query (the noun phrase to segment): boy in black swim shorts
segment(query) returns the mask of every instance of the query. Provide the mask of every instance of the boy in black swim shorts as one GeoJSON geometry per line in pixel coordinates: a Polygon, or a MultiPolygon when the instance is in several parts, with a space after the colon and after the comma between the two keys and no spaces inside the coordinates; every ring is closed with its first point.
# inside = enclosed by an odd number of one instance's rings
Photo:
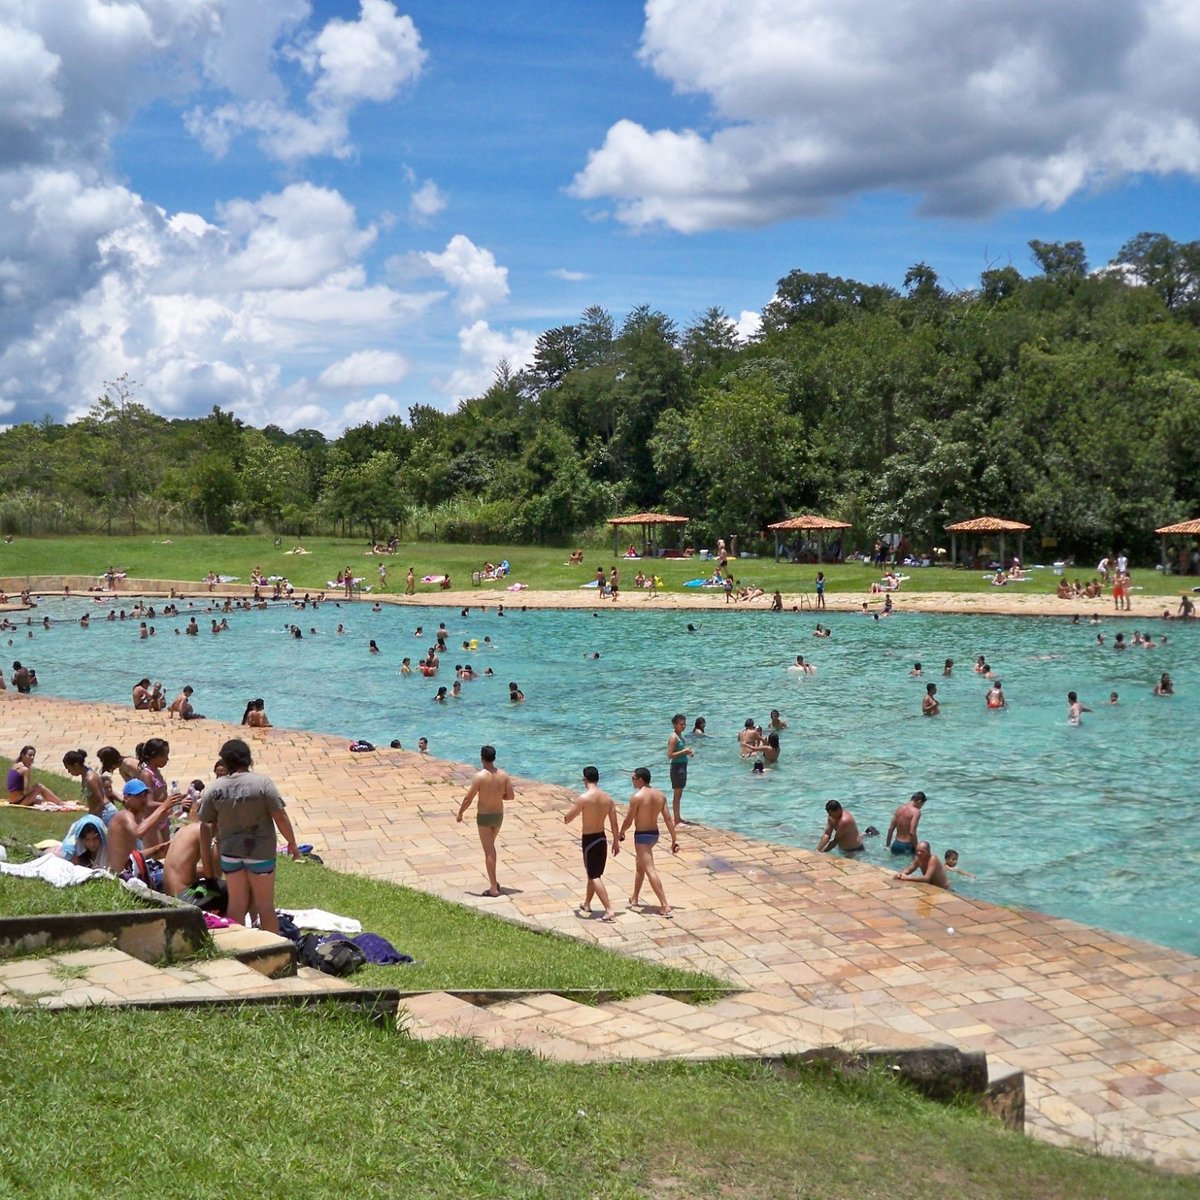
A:
{"type": "Polygon", "coordinates": [[[591,916],[591,902],[594,895],[605,906],[601,920],[611,921],[616,918],[602,877],[607,863],[608,839],[604,828],[607,820],[611,828],[613,856],[619,852],[617,819],[615,806],[610,796],[598,787],[599,773],[595,766],[586,766],[583,771],[585,791],[564,816],[564,823],[570,823],[578,815],[582,814],[581,846],[587,881],[585,897],[578,910],[583,915],[591,916]]]}

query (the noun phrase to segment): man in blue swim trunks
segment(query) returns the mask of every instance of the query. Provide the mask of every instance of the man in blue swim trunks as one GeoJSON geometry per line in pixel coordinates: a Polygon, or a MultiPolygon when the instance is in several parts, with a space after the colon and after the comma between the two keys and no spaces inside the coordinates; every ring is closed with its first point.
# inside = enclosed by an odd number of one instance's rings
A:
{"type": "Polygon", "coordinates": [[[915,853],[918,840],[917,831],[922,811],[927,799],[923,790],[913,794],[909,801],[896,808],[890,823],[884,845],[890,847],[892,854],[912,857],[915,853]]]}
{"type": "Polygon", "coordinates": [[[663,792],[650,786],[651,776],[648,768],[639,767],[631,774],[635,790],[630,799],[628,810],[617,839],[622,840],[629,826],[633,823],[636,860],[635,878],[629,902],[632,907],[638,906],[640,892],[643,882],[648,882],[659,901],[661,915],[668,918],[672,915],[660,878],[654,864],[654,847],[659,839],[658,819],[662,816],[672,840],[672,853],[677,854],[679,850],[676,827],[663,792]]]}

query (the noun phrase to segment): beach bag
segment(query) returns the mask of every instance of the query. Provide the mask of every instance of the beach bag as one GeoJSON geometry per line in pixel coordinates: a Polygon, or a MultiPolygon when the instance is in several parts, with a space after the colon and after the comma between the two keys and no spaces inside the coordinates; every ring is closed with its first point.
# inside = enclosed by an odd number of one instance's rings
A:
{"type": "Polygon", "coordinates": [[[350,752],[359,753],[370,752],[375,750],[375,746],[367,740],[357,740],[349,745],[350,752]]]}
{"type": "Polygon", "coordinates": [[[308,934],[299,942],[298,957],[304,965],[334,976],[343,977],[351,974],[365,964],[367,960],[364,951],[348,939],[337,937],[321,937],[315,934],[308,934]]]}
{"type": "Polygon", "coordinates": [[[224,915],[227,909],[228,895],[227,885],[223,879],[216,880],[202,877],[193,885],[180,894],[179,899],[195,906],[204,911],[224,915]]]}

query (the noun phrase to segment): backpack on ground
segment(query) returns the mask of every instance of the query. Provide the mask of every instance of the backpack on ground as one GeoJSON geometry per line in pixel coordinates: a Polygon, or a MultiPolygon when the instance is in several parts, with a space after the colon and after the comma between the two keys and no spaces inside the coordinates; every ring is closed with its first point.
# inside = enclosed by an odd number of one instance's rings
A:
{"type": "Polygon", "coordinates": [[[308,934],[299,942],[298,957],[302,964],[328,974],[340,977],[350,975],[366,963],[366,955],[356,944],[344,938],[308,934]]]}

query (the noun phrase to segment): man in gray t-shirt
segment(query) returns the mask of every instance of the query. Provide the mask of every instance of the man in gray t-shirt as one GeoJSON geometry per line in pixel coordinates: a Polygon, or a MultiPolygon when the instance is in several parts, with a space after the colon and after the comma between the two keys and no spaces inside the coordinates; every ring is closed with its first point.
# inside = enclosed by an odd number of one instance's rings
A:
{"type": "Polygon", "coordinates": [[[228,918],[236,924],[242,922],[253,898],[261,929],[278,932],[274,906],[274,880],[277,833],[284,838],[292,858],[300,857],[295,836],[278,789],[268,777],[252,771],[250,748],[240,739],[231,739],[222,746],[219,757],[230,773],[206,789],[198,811],[201,824],[201,851],[205,875],[213,875],[211,844],[215,832],[221,869],[226,878],[229,892],[228,918]]]}
{"type": "Polygon", "coordinates": [[[220,857],[256,861],[276,858],[276,830],[271,814],[284,810],[284,802],[272,780],[256,772],[246,771],[219,779],[207,788],[201,801],[199,815],[202,822],[216,825],[220,857]]]}

